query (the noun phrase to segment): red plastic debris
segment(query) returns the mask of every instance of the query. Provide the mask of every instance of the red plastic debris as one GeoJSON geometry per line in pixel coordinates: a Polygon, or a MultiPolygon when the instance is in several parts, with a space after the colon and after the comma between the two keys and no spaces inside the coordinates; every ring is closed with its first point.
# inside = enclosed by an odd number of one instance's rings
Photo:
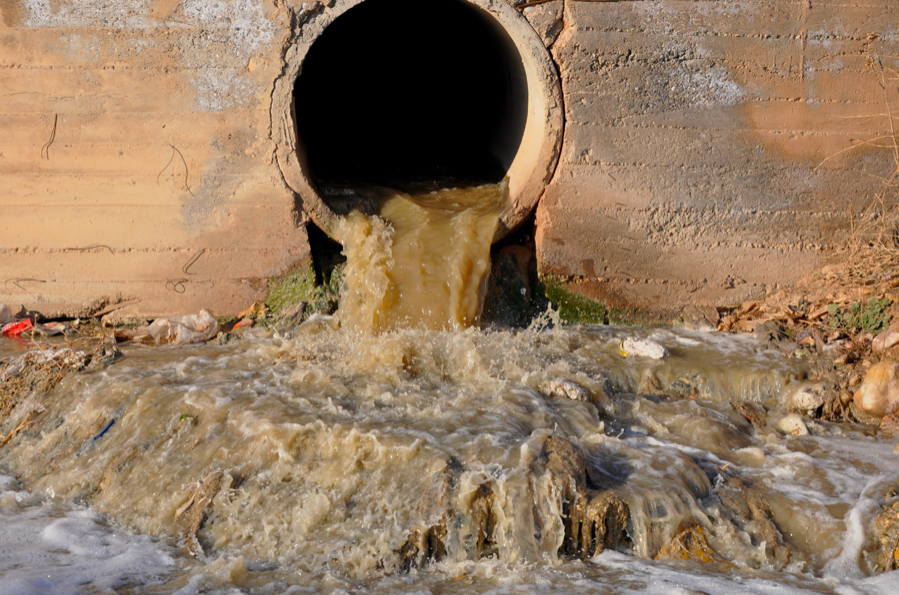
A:
{"type": "Polygon", "coordinates": [[[251,327],[255,325],[255,321],[251,318],[243,318],[234,324],[232,330],[235,330],[239,328],[246,327],[251,327]]]}
{"type": "Polygon", "coordinates": [[[10,323],[0,328],[0,333],[12,336],[16,336],[32,328],[33,326],[31,319],[26,319],[22,321],[10,323]]]}

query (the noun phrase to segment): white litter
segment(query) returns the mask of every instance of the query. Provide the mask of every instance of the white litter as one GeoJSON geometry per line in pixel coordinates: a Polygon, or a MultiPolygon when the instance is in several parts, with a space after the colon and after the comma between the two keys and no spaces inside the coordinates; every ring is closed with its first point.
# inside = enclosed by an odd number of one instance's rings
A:
{"type": "Polygon", "coordinates": [[[670,354],[665,347],[653,341],[646,339],[639,339],[628,337],[620,344],[620,353],[625,356],[640,356],[647,357],[651,359],[662,359],[670,354]]]}

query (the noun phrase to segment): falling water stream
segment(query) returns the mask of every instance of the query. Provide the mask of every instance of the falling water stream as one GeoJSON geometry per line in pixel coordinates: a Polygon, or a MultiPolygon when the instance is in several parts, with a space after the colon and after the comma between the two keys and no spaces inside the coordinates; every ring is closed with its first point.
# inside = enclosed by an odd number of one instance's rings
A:
{"type": "Polygon", "coordinates": [[[490,267],[489,251],[501,210],[508,201],[508,183],[504,183],[460,188],[419,188],[413,193],[371,188],[362,191],[363,197],[377,209],[378,215],[367,215],[354,209],[341,222],[338,235],[348,257],[339,315],[343,327],[356,332],[373,333],[410,327],[440,330],[456,330],[466,328],[476,322],[483,305],[486,280],[490,267]]]}
{"type": "MultiPolygon", "coordinates": [[[[316,318],[288,331],[254,329],[238,342],[179,347],[125,347],[122,361],[66,377],[47,395],[34,394],[20,403],[1,427],[4,436],[27,418],[31,420],[0,453],[6,476],[0,484],[0,592],[7,593],[408,593],[639,593],[650,595],[799,593],[880,594],[899,592],[897,573],[875,573],[873,517],[899,478],[895,441],[858,426],[803,420],[810,433],[794,436],[781,396],[807,375],[804,361],[754,337],[666,328],[561,325],[550,311],[526,329],[477,328],[477,319],[503,187],[475,187],[467,200],[446,190],[414,196],[397,192],[377,204],[381,216],[350,213],[341,231],[348,258],[344,291],[337,318],[316,318]],[[669,351],[661,360],[622,354],[621,343],[627,337],[655,340],[669,351]]],[[[0,344],[0,356],[12,355],[11,344],[0,344]]]]}

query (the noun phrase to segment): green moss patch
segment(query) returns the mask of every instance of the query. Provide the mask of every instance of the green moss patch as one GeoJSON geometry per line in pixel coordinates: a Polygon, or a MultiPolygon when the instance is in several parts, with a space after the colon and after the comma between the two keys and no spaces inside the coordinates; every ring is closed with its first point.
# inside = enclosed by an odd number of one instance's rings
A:
{"type": "Polygon", "coordinates": [[[333,313],[337,308],[343,269],[342,265],[334,269],[327,283],[317,285],[314,269],[311,265],[288,274],[280,279],[271,280],[269,293],[265,302],[268,307],[276,316],[286,307],[302,302],[306,304],[306,312],[307,316],[314,313],[333,313]]]}
{"type": "Polygon", "coordinates": [[[273,313],[278,314],[286,306],[308,301],[315,289],[315,274],[311,265],[305,268],[289,274],[279,279],[274,279],[269,282],[269,292],[265,303],[273,313]]]}
{"type": "Polygon", "coordinates": [[[573,324],[603,324],[608,323],[610,311],[605,304],[570,291],[566,288],[562,279],[553,275],[541,275],[540,279],[544,287],[544,291],[547,298],[559,315],[563,322],[573,324]]]}

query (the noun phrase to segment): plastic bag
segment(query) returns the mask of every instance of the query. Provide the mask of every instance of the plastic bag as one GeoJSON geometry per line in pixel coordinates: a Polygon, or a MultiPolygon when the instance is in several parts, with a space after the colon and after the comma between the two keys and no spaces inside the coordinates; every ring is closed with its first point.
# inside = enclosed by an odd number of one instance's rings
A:
{"type": "Polygon", "coordinates": [[[157,345],[167,343],[178,345],[205,342],[215,337],[219,330],[217,321],[207,310],[201,310],[198,314],[173,317],[159,318],[147,327],[147,331],[157,345]]]}

